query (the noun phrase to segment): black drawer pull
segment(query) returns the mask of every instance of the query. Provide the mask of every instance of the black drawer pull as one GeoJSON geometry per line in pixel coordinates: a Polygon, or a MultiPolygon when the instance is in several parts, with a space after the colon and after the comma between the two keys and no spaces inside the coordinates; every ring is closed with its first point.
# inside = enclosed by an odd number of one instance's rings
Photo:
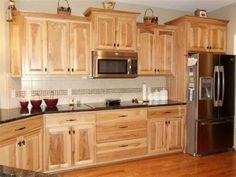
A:
{"type": "Polygon", "coordinates": [[[167,111],[164,113],[168,114],[172,112],[171,111],[167,111]]]}
{"type": "Polygon", "coordinates": [[[70,119],[66,120],[68,122],[72,122],[77,120],[75,119],[70,119]]]}
{"type": "Polygon", "coordinates": [[[130,145],[120,145],[122,146],[118,146],[121,147],[128,147],[130,145]]]}
{"type": "Polygon", "coordinates": [[[22,146],[22,142],[18,142],[18,144],[17,142],[18,146],[22,147],[20,146],[22,146]]]}
{"type": "Polygon", "coordinates": [[[20,128],[14,130],[16,131],[20,131],[26,129],[26,127],[22,127],[20,128]]]}
{"type": "Polygon", "coordinates": [[[119,128],[123,129],[128,128],[128,126],[119,126],[119,128]]]}
{"type": "Polygon", "coordinates": [[[121,115],[118,117],[128,117],[128,115],[121,115]]]}

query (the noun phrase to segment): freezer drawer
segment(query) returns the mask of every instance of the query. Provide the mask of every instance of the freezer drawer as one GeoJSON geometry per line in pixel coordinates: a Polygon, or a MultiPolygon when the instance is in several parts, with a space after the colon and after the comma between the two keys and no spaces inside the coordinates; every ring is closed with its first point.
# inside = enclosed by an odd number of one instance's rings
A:
{"type": "Polygon", "coordinates": [[[197,154],[202,155],[228,149],[233,147],[233,138],[234,124],[233,119],[231,120],[220,121],[208,122],[198,122],[198,129],[197,148],[197,154]]]}

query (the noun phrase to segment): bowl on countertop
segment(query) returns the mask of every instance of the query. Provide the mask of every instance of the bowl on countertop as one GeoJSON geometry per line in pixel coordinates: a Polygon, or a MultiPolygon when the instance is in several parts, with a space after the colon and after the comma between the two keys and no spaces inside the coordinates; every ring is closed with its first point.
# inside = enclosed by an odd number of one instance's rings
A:
{"type": "Polygon", "coordinates": [[[41,106],[42,102],[42,100],[30,100],[32,107],[36,108],[41,106]]]}
{"type": "Polygon", "coordinates": [[[48,108],[49,107],[55,107],[57,105],[58,101],[58,99],[44,99],[44,101],[48,108]]]}
{"type": "Polygon", "coordinates": [[[27,108],[29,103],[28,101],[20,101],[20,105],[22,109],[27,108]]]}

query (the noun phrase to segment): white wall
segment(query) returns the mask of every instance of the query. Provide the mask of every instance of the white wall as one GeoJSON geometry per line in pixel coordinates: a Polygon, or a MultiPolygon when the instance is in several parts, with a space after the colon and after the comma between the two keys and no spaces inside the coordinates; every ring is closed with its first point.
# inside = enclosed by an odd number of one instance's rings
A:
{"type": "MultiPolygon", "coordinates": [[[[141,84],[145,82],[154,87],[164,87],[166,83],[165,82],[165,78],[161,77],[161,78],[154,77],[148,78],[139,78],[131,80],[85,80],[77,78],[66,79],[64,78],[49,80],[51,79],[45,79],[41,80],[36,78],[31,80],[12,79],[9,72],[8,49],[8,25],[5,20],[5,14],[8,3],[8,0],[1,0],[0,3],[0,67],[0,107],[3,108],[15,107],[19,106],[17,99],[11,97],[11,90],[29,90],[50,89],[85,88],[91,89],[92,88],[136,88],[141,87],[141,84]]],[[[26,11],[30,11],[52,13],[56,13],[57,3],[58,0],[16,0],[16,6],[18,10],[26,11]]],[[[83,12],[89,7],[102,7],[102,0],[69,0],[72,11],[72,15],[77,15],[82,16],[83,12]]],[[[153,8],[155,15],[159,15],[159,22],[163,23],[167,21],[189,13],[185,12],[172,10],[159,8],[153,8]]],[[[117,3],[115,9],[120,10],[134,11],[142,13],[137,21],[142,21],[143,14],[148,7],[140,5],[132,5],[124,3],[117,3]]],[[[122,98],[130,99],[131,96],[133,97],[136,95],[132,95],[115,95],[116,96],[122,96],[122,98]]],[[[87,97],[82,100],[86,102],[87,97]]],[[[97,101],[98,97],[93,100],[97,101]]],[[[104,98],[108,95],[103,95],[104,98]]]]}
{"type": "MultiPolygon", "coordinates": [[[[214,11],[209,14],[211,16],[209,17],[224,19],[230,20],[229,24],[228,25],[227,42],[227,52],[228,54],[232,54],[236,55],[236,3],[232,3],[234,4],[229,5],[214,11]]],[[[234,146],[236,149],[236,120],[235,123],[234,146]]],[[[235,78],[235,94],[236,92],[236,76],[235,78]]],[[[235,116],[236,114],[236,103],[235,105],[235,116]]],[[[236,99],[236,93],[235,95],[235,101],[236,99]]],[[[235,77],[236,75],[236,70],[235,72],[235,77]]],[[[236,66],[235,67],[236,69],[236,66]]]]}

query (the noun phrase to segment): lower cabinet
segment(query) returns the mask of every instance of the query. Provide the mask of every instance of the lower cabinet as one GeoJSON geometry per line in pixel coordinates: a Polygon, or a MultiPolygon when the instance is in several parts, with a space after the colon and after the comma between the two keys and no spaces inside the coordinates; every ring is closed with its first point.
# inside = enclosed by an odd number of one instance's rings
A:
{"type": "Polygon", "coordinates": [[[3,124],[0,128],[0,165],[3,165],[27,170],[38,171],[43,171],[42,164],[42,125],[43,127],[42,117],[33,117],[29,120],[24,120],[16,121],[11,123],[3,124]]]}
{"type": "Polygon", "coordinates": [[[148,153],[152,154],[153,153],[157,153],[155,154],[171,151],[183,150],[184,142],[184,116],[183,112],[179,109],[171,108],[170,107],[165,110],[165,108],[159,109],[154,109],[149,111],[148,128],[148,153]]]}
{"type": "Polygon", "coordinates": [[[94,163],[95,159],[95,120],[94,115],[90,114],[86,118],[86,114],[79,115],[81,114],[69,115],[61,115],[57,114],[57,115],[48,116],[46,119],[45,147],[45,170],[48,171],[63,169],[76,166],[82,166],[94,163]],[[93,119],[93,121],[90,120],[91,116],[93,119]],[[53,119],[54,122],[49,122],[53,119]]]}

